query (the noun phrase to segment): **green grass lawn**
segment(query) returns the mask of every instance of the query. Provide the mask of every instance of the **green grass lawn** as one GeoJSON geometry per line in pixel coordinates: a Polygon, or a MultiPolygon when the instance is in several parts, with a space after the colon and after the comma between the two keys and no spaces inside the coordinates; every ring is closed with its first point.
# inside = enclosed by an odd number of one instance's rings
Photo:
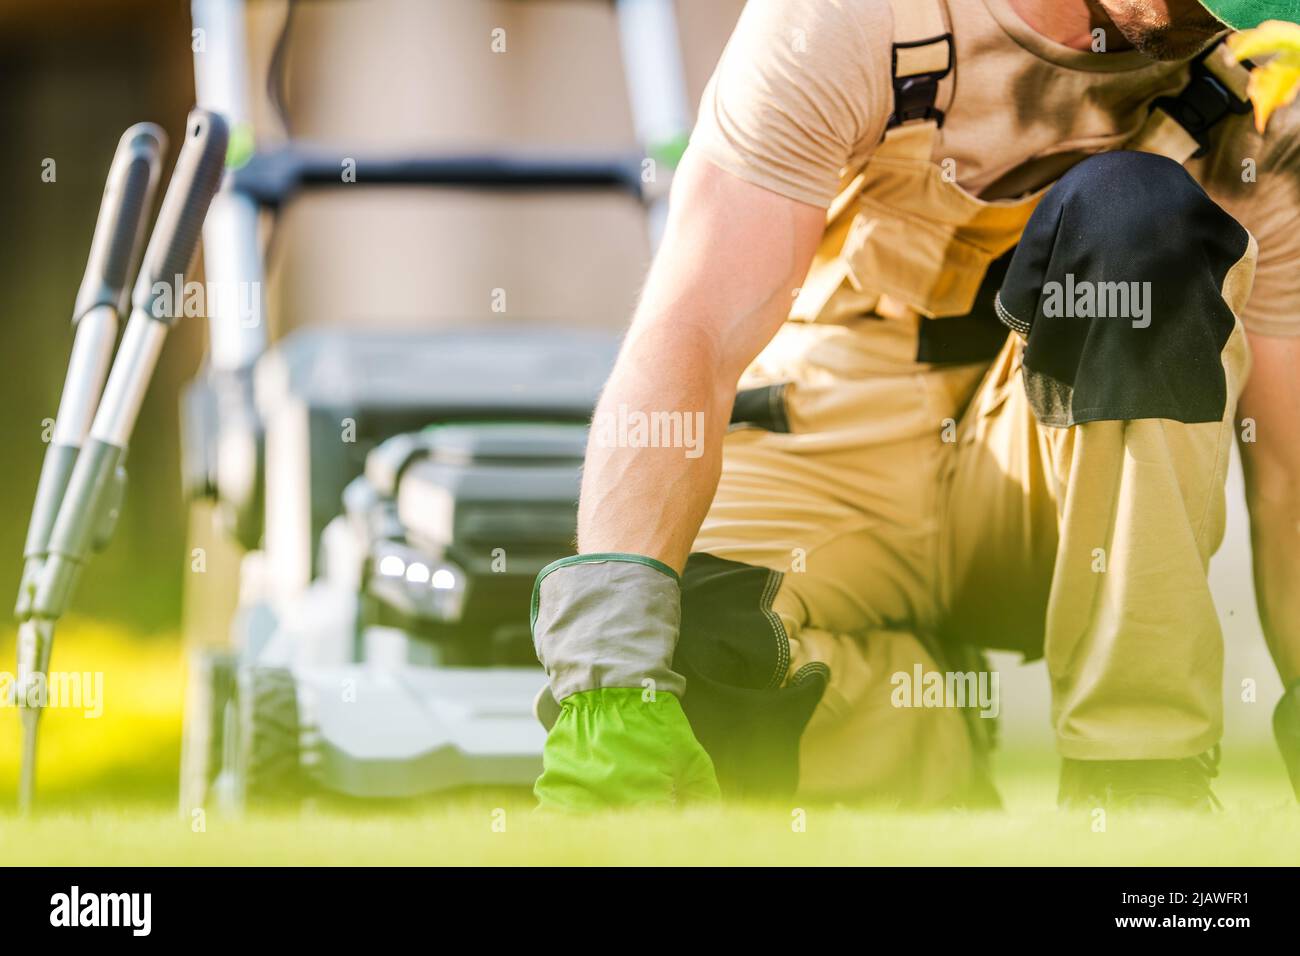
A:
{"type": "Polygon", "coordinates": [[[886,809],[824,806],[732,807],[714,812],[612,814],[571,819],[533,813],[527,794],[465,794],[421,805],[346,807],[318,802],[291,816],[231,818],[210,810],[200,826],[175,811],[183,672],[178,644],[165,639],[147,640],[80,622],[64,631],[63,664],[105,673],[103,715],[92,720],[74,712],[50,712],[43,727],[39,814],[27,820],[14,816],[19,721],[13,708],[0,710],[0,854],[9,865],[288,864],[691,864],[798,865],[877,864],[1294,865],[1300,863],[1300,815],[1276,752],[1227,750],[1215,790],[1226,806],[1224,814],[1159,817],[1110,814],[1102,831],[1089,814],[1063,814],[1054,809],[1057,762],[1052,753],[1002,753],[995,768],[1007,809],[1002,812],[903,813],[886,809]]]}
{"type": "Polygon", "coordinates": [[[1054,765],[1046,755],[1008,759],[1000,776],[1009,808],[1003,812],[917,813],[830,806],[729,808],[712,812],[610,814],[567,819],[533,813],[524,797],[466,793],[439,803],[397,809],[309,806],[299,814],[233,819],[209,812],[202,826],[156,805],[117,804],[105,794],[105,809],[59,807],[28,820],[0,816],[0,843],[8,864],[121,865],[184,865],[297,864],[320,865],[665,865],[905,865],[1030,864],[1053,865],[1293,865],[1300,862],[1300,809],[1290,800],[1280,768],[1263,753],[1253,760],[1227,761],[1217,791],[1228,809],[1219,815],[1134,816],[1111,812],[1101,831],[1092,816],[1054,811],[1054,765]]]}

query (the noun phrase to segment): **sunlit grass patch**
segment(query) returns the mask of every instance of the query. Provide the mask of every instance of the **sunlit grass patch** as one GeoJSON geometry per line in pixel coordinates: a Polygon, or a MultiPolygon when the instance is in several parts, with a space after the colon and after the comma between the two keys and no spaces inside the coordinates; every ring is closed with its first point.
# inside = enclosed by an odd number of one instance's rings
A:
{"type": "Polygon", "coordinates": [[[307,814],[227,819],[209,814],[198,829],[194,819],[171,814],[132,812],[51,815],[24,822],[0,818],[0,839],[10,864],[315,865],[971,865],[1037,864],[1042,865],[1293,865],[1300,857],[1300,817],[1292,805],[1218,815],[1111,815],[1102,831],[1091,814],[1064,814],[1045,808],[1031,812],[907,814],[837,808],[730,808],[716,811],[615,813],[575,818],[540,815],[523,806],[465,803],[415,814],[307,814]]]}
{"type": "MultiPolygon", "coordinates": [[[[116,626],[74,616],[60,623],[55,639],[50,669],[85,676],[102,675],[102,712],[96,717],[88,706],[49,708],[42,716],[40,733],[39,788],[45,807],[82,803],[87,797],[117,802],[160,801],[171,799],[178,773],[184,672],[179,640],[169,635],[143,637],[116,626]]],[[[20,730],[17,709],[0,706],[0,809],[14,806],[18,774],[20,730]]],[[[0,672],[12,672],[15,666],[13,631],[0,640],[0,672]]]]}
{"type": "MultiPolygon", "coordinates": [[[[1215,788],[1227,811],[1216,815],[1063,814],[1054,809],[1058,762],[1050,752],[1015,751],[998,755],[995,772],[1007,808],[1000,812],[908,813],[872,808],[796,804],[675,813],[634,812],[570,818],[534,813],[527,792],[466,792],[418,803],[350,805],[311,799],[301,813],[232,818],[210,808],[197,815],[175,812],[183,669],[179,642],[165,637],[142,639],[112,627],[71,619],[56,637],[55,667],[104,673],[104,714],[92,720],[75,711],[51,711],[43,728],[38,815],[24,821],[13,816],[19,732],[15,711],[0,709],[0,842],[7,863],[84,865],[197,864],[418,865],[422,864],[809,865],[874,864],[1293,865],[1300,861],[1300,815],[1276,752],[1228,748],[1215,788]]],[[[12,658],[12,634],[0,651],[12,658]]]]}

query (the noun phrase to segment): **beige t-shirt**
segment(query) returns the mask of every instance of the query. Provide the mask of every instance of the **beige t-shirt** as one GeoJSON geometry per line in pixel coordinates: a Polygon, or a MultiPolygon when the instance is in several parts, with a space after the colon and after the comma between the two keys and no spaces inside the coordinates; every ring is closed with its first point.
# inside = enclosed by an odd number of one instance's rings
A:
{"type": "MultiPolygon", "coordinates": [[[[703,97],[690,148],[740,178],[805,203],[826,206],[881,141],[893,104],[890,70],[892,15],[888,0],[749,0],[703,97]]],[[[1037,33],[1003,0],[947,0],[956,46],[956,73],[935,159],[954,161],[958,184],[984,199],[1013,198],[1050,183],[1085,155],[1122,146],[1141,126],[1154,98],[1179,92],[1188,77],[1186,63],[1155,63],[1135,51],[1101,54],[1067,48],[1037,33]]],[[[1277,112],[1263,138],[1256,133],[1251,116],[1231,116],[1214,129],[1212,151],[1187,166],[1209,194],[1257,237],[1261,260],[1244,320],[1252,332],[1300,336],[1300,108],[1277,112]]]]}

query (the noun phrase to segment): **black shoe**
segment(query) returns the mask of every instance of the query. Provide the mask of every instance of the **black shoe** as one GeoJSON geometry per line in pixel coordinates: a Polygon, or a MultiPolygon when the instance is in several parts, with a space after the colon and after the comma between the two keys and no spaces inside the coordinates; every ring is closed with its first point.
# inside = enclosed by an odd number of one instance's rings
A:
{"type": "Polygon", "coordinates": [[[1219,750],[1217,746],[1197,757],[1174,760],[1145,760],[1089,761],[1065,759],[1062,766],[1058,804],[1063,809],[1090,809],[1098,807],[1143,811],[1189,810],[1209,811],[1223,808],[1211,790],[1210,781],[1218,774],[1219,750]]]}

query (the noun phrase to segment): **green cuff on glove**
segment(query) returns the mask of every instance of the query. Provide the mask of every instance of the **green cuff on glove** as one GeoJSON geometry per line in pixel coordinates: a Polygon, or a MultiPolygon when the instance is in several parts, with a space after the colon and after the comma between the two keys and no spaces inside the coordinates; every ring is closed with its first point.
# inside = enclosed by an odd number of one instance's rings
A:
{"type": "Polygon", "coordinates": [[[719,800],[720,795],[713,763],[695,737],[679,701],[686,680],[671,668],[680,624],[680,588],[677,572],[655,559],[631,554],[587,554],[557,561],[540,572],[533,594],[532,623],[536,654],[546,670],[554,700],[561,704],[543,751],[543,772],[534,789],[542,808],[578,811],[637,806],[673,807],[719,800]]]}
{"type": "Polygon", "coordinates": [[[606,688],[573,694],[562,701],[560,717],[548,736],[544,752],[544,770],[533,789],[542,808],[577,811],[650,806],[678,807],[716,802],[720,795],[712,761],[696,740],[676,695],[629,688],[606,688]]]}

